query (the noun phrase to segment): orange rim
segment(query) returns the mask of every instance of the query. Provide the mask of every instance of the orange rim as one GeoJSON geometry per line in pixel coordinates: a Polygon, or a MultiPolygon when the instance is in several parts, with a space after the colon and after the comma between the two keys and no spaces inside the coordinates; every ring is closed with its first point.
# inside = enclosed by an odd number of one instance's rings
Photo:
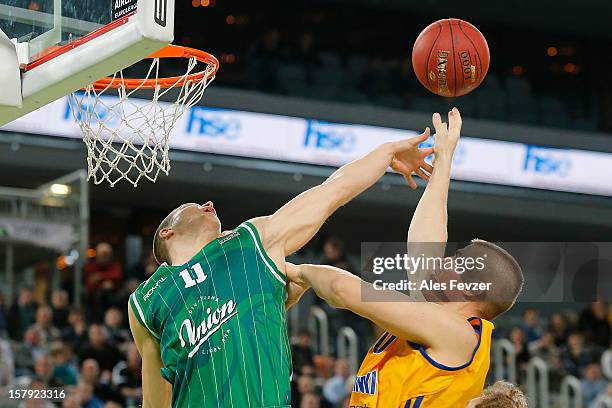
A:
{"type": "Polygon", "coordinates": [[[158,58],[185,58],[189,59],[194,58],[198,61],[206,64],[207,68],[201,71],[185,76],[161,77],[163,78],[147,79],[112,77],[105,77],[93,83],[92,86],[97,92],[108,88],[115,88],[124,87],[127,89],[154,89],[158,87],[163,88],[171,88],[177,86],[181,86],[187,82],[199,82],[205,79],[214,78],[219,67],[219,63],[216,57],[206,52],[192,48],[175,45],[169,45],[146,57],[151,59],[158,58]]]}

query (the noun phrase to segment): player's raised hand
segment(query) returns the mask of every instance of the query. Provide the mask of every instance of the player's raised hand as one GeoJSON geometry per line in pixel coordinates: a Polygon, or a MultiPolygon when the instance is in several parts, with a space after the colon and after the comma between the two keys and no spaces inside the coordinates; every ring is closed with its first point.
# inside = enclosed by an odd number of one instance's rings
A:
{"type": "Polygon", "coordinates": [[[448,114],[448,124],[442,121],[441,115],[438,113],[433,113],[432,121],[436,132],[435,136],[434,150],[436,156],[443,155],[448,155],[452,156],[459,140],[461,130],[462,122],[461,116],[459,111],[457,108],[453,108],[448,114]]]}
{"type": "Polygon", "coordinates": [[[430,134],[430,129],[426,128],[424,132],[420,135],[415,137],[398,141],[393,143],[394,156],[390,167],[395,171],[403,175],[411,188],[416,190],[417,186],[413,178],[413,172],[426,181],[429,181],[429,174],[433,171],[433,167],[429,164],[425,162],[425,158],[434,152],[434,148],[418,148],[419,144],[427,140],[430,134]]]}

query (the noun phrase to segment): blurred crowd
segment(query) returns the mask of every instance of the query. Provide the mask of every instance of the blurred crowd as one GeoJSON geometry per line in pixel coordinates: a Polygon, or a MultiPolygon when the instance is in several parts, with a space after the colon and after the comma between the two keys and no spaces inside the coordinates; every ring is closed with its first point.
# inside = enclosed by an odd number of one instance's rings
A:
{"type": "MultiPolygon", "coordinates": [[[[69,391],[61,406],[94,408],[140,406],[142,402],[141,361],[127,325],[127,300],[130,293],[156,270],[157,266],[151,254],[147,253],[137,265],[127,269],[116,259],[110,244],[103,242],[96,246],[94,255],[84,267],[84,295],[82,308],[73,306],[67,288],[58,288],[43,296],[31,286],[23,285],[9,307],[2,299],[0,303],[0,387],[49,389],[56,387],[69,391]]],[[[516,352],[520,385],[525,386],[527,364],[532,357],[541,357],[550,367],[551,389],[558,392],[563,376],[570,374],[580,379],[585,408],[596,408],[603,399],[612,399],[612,305],[594,302],[580,312],[570,311],[555,313],[544,319],[536,309],[526,309],[516,326],[499,326],[496,331],[504,334],[512,343],[516,352]]],[[[309,291],[296,307],[301,317],[306,317],[310,307],[317,306],[325,311],[329,320],[331,354],[327,356],[316,354],[314,334],[309,331],[306,318],[300,318],[299,327],[292,327],[293,376],[292,381],[292,406],[303,408],[346,408],[355,376],[349,361],[336,357],[335,338],[341,327],[349,326],[359,335],[359,362],[380,331],[369,322],[351,313],[330,308],[309,291]]],[[[347,256],[341,239],[329,237],[314,251],[296,256],[293,262],[317,262],[355,271],[351,258],[347,256]]],[[[31,400],[26,406],[47,406],[39,401],[31,400]]]]}
{"type": "Polygon", "coordinates": [[[543,319],[536,308],[526,309],[522,316],[522,322],[509,330],[507,336],[512,343],[516,354],[520,383],[525,384],[528,361],[533,357],[538,357],[545,361],[549,368],[549,379],[552,390],[558,393],[564,376],[571,375],[580,379],[584,406],[588,408],[600,407],[602,399],[612,403],[612,306],[601,302],[593,302],[578,314],[572,310],[550,315],[547,319],[543,319]]]}
{"type": "MultiPolygon", "coordinates": [[[[139,280],[135,278],[126,279],[122,265],[113,257],[112,247],[107,243],[100,243],[96,248],[95,257],[85,266],[84,275],[85,294],[83,307],[73,307],[67,290],[61,288],[53,290],[47,297],[37,298],[35,288],[27,285],[21,287],[11,305],[7,308],[2,301],[0,308],[0,386],[15,389],[28,388],[66,390],[66,398],[59,405],[67,407],[84,407],[91,408],[140,406],[142,402],[141,360],[127,325],[127,300],[130,293],[137,287],[139,280]]],[[[38,400],[29,400],[25,406],[54,406],[38,400]]]]}
{"type": "Polygon", "coordinates": [[[449,110],[453,106],[458,106],[467,116],[484,119],[587,130],[595,130],[599,125],[598,107],[588,101],[583,104],[576,100],[570,101],[559,95],[536,88],[537,84],[520,70],[490,72],[481,89],[459,99],[438,97],[427,92],[416,79],[409,54],[406,49],[404,55],[380,55],[354,54],[332,49],[322,50],[310,32],[291,33],[291,41],[279,28],[266,31],[258,41],[253,43],[245,56],[243,86],[266,92],[308,98],[428,112],[449,110]]]}

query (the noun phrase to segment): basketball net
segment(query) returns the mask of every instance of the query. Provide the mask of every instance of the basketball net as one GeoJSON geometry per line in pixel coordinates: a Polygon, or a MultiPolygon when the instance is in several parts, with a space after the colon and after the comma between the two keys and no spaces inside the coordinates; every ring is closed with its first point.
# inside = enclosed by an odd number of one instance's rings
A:
{"type": "Polygon", "coordinates": [[[154,58],[144,79],[135,80],[123,77],[122,71],[89,85],[84,89],[70,95],[69,100],[74,118],[83,132],[83,139],[87,148],[88,181],[92,179],[96,185],[106,181],[112,186],[124,179],[136,187],[142,176],[155,183],[160,172],[168,175],[170,170],[169,147],[169,136],[177,121],[184,113],[201,100],[207,86],[213,81],[218,65],[215,58],[209,55],[212,59],[204,61],[196,56],[189,57],[187,72],[183,75],[169,78],[159,78],[160,58],[154,58]],[[149,90],[153,93],[150,100],[138,99],[134,95],[141,90],[149,90]],[[172,89],[179,94],[174,103],[161,101],[172,89]],[[195,72],[199,62],[206,62],[206,67],[203,71],[195,72]],[[118,96],[104,95],[110,89],[116,89],[118,96]]]}

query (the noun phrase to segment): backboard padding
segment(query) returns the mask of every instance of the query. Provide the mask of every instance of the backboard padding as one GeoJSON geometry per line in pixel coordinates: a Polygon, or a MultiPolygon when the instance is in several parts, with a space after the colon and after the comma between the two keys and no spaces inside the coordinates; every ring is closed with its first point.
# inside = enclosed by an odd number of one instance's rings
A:
{"type": "MultiPolygon", "coordinates": [[[[151,54],[172,42],[174,30],[174,0],[138,0],[136,11],[83,36],[70,37],[68,44],[64,38],[60,45],[48,47],[31,61],[23,71],[21,84],[22,106],[8,106],[0,101],[0,126],[7,123],[63,96],[82,88],[95,81],[141,61],[151,54]]],[[[56,25],[51,30],[40,33],[33,41],[45,36],[58,27],[65,33],[66,25],[70,26],[71,32],[81,31],[101,26],[94,22],[86,21],[82,22],[69,20],[73,17],[60,16],[56,14],[51,16],[56,25]]],[[[4,90],[5,81],[0,77],[0,85],[4,90]]],[[[47,0],[54,3],[57,0],[47,0]]],[[[31,12],[30,17],[34,18],[31,12]]]]}

